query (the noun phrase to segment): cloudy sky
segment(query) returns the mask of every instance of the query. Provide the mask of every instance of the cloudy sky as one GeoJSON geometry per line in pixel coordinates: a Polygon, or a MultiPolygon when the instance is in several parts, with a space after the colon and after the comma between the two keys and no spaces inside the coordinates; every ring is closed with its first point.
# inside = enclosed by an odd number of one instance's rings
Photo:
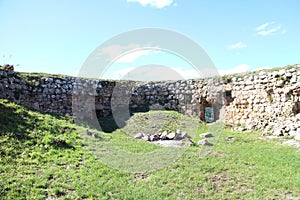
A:
{"type": "MultiPolygon", "coordinates": [[[[216,0],[112,0],[108,1],[100,0],[62,0],[58,1],[50,0],[28,0],[24,1],[14,0],[0,0],[0,64],[14,64],[17,71],[41,72],[61,74],[76,75],[91,52],[100,45],[112,37],[125,32],[142,28],[153,27],[175,31],[186,36],[202,47],[214,63],[220,74],[246,71],[269,67],[275,67],[300,63],[300,28],[299,24],[300,14],[300,0],[266,0],[262,1],[256,0],[248,1],[228,0],[224,1],[216,0]]],[[[152,69],[149,64],[164,65],[168,66],[185,78],[190,78],[199,76],[187,62],[178,56],[167,52],[142,49],[125,55],[116,60],[105,73],[102,77],[106,78],[119,79],[123,77],[129,77],[132,70],[145,65],[147,70],[152,69]]]]}

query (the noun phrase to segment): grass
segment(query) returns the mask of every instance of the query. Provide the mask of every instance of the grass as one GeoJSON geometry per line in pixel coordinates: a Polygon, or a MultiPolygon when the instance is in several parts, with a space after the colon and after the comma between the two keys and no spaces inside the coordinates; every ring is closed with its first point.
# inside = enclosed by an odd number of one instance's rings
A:
{"type": "MultiPolygon", "coordinates": [[[[295,65],[290,65],[279,67],[275,67],[270,69],[266,69],[248,72],[225,75],[220,77],[208,77],[203,79],[208,79],[213,78],[218,80],[227,81],[231,80],[233,77],[240,78],[247,76],[254,75],[258,75],[260,71],[264,71],[269,72],[278,71],[282,69],[288,70],[294,68],[298,68],[298,64],[293,64],[295,65]]],[[[59,74],[57,74],[37,73],[33,72],[16,72],[16,75],[22,78],[31,83],[33,81],[41,78],[42,77],[60,78],[62,79],[68,77],[73,78],[77,78],[76,76],[72,76],[59,74]]],[[[110,79],[104,80],[104,79],[101,81],[110,81],[115,82],[121,85],[130,86],[128,85],[132,84],[134,85],[139,83],[139,81],[135,81],[117,80],[108,80],[110,79]]],[[[99,81],[99,79],[92,78],[88,78],[80,77],[82,79],[99,81]]],[[[0,65],[0,70],[4,70],[4,67],[0,65]]]]}
{"type": "MultiPolygon", "coordinates": [[[[43,77],[59,79],[72,78],[76,79],[77,78],[81,78],[79,79],[84,80],[97,81],[95,82],[101,81],[105,81],[118,83],[119,85],[123,85],[127,86],[131,84],[131,85],[135,84],[140,83],[140,81],[122,80],[104,79],[95,78],[87,77],[82,77],[78,76],[81,74],[74,75],[74,76],[62,74],[53,74],[38,72],[15,72],[15,75],[25,80],[30,83],[35,82],[33,81],[38,81],[43,77]]],[[[4,68],[0,66],[0,70],[3,70],[4,68]]]]}
{"type": "Polygon", "coordinates": [[[166,131],[169,133],[176,130],[181,129],[181,131],[185,131],[190,133],[190,135],[196,132],[199,124],[199,120],[183,115],[175,111],[158,111],[152,110],[148,112],[136,113],[127,121],[127,125],[121,130],[131,135],[135,135],[137,133],[142,133],[149,134],[160,133],[166,131]]]}
{"type": "MultiPolygon", "coordinates": [[[[72,119],[35,112],[4,100],[0,100],[0,199],[123,199],[300,199],[300,152],[293,148],[282,145],[277,141],[258,140],[259,133],[242,133],[223,130],[214,146],[205,150],[208,154],[202,157],[203,149],[197,146],[189,147],[176,162],[157,170],[140,173],[125,172],[108,167],[100,157],[101,152],[91,150],[104,144],[116,146],[128,153],[146,153],[164,149],[147,142],[134,140],[127,135],[123,129],[117,129],[114,133],[107,134],[92,130],[99,134],[99,138],[87,137],[85,133],[86,129],[73,124],[72,119]],[[233,139],[227,142],[228,137],[233,139]],[[90,141],[87,146],[86,139],[90,141]]],[[[197,134],[192,135],[192,139],[198,141],[200,133],[210,130],[209,126],[202,124],[197,130],[197,134]]],[[[175,113],[167,113],[175,121],[164,128],[176,127],[177,119],[175,113]]],[[[149,113],[152,118],[156,113],[149,113]]]]}
{"type": "Polygon", "coordinates": [[[288,65],[280,67],[276,67],[268,69],[263,69],[254,71],[250,71],[241,73],[237,73],[224,75],[220,77],[212,77],[218,80],[221,80],[225,82],[226,84],[229,80],[230,82],[232,78],[243,78],[247,76],[255,76],[259,75],[260,72],[264,71],[268,73],[275,71],[278,71],[283,69],[288,70],[292,69],[293,68],[297,69],[299,68],[297,64],[293,65],[288,65]]]}

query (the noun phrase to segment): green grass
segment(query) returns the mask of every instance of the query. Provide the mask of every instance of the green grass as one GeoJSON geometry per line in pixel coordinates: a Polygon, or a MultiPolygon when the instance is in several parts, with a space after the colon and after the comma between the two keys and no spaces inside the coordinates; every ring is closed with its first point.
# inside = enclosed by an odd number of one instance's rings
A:
{"type": "MultiPolygon", "coordinates": [[[[118,170],[108,167],[101,158],[101,152],[93,151],[92,148],[100,149],[101,145],[112,145],[130,153],[146,153],[164,149],[147,142],[134,140],[127,135],[123,129],[107,134],[95,131],[102,137],[94,139],[83,134],[86,129],[82,127],[78,127],[72,123],[72,119],[35,112],[4,100],[0,100],[0,199],[49,199],[53,198],[68,199],[300,199],[300,152],[293,148],[282,145],[277,141],[266,141],[258,139],[259,133],[240,133],[223,130],[214,146],[206,150],[208,154],[202,157],[203,149],[197,146],[189,147],[176,162],[158,170],[140,173],[131,173],[118,170]],[[229,137],[233,137],[232,141],[225,141],[229,137]]],[[[199,138],[198,134],[210,130],[210,126],[202,125],[192,137],[196,142],[199,138]]],[[[167,113],[175,121],[165,127],[169,128],[175,126],[177,114],[167,113]]]]}
{"type": "Polygon", "coordinates": [[[165,111],[153,110],[148,112],[136,113],[128,120],[126,126],[122,130],[130,135],[134,135],[137,133],[142,133],[149,134],[160,133],[166,131],[169,133],[178,130],[185,131],[189,133],[189,135],[195,135],[199,125],[200,125],[199,120],[181,114],[175,111],[165,111]]]}
{"type": "MultiPolygon", "coordinates": [[[[140,82],[141,81],[122,80],[104,79],[94,78],[86,77],[82,77],[78,76],[81,74],[78,74],[74,76],[62,74],[53,74],[37,72],[15,72],[15,76],[16,74],[18,78],[19,77],[30,83],[34,82],[35,80],[38,81],[43,77],[59,79],[70,78],[79,78],[82,80],[102,81],[115,82],[122,86],[122,85],[129,86],[130,84],[133,85],[140,82]]],[[[3,67],[0,66],[0,70],[2,69],[3,71],[3,67]]]]}
{"type": "Polygon", "coordinates": [[[298,69],[297,64],[293,65],[289,65],[278,67],[276,67],[268,69],[263,69],[254,71],[250,71],[241,73],[230,74],[221,76],[222,77],[212,77],[218,80],[226,81],[225,82],[225,83],[235,77],[236,78],[242,78],[248,76],[255,76],[259,75],[260,72],[264,71],[269,73],[274,71],[278,71],[283,69],[288,70],[293,68],[298,69]]]}
{"type": "MultiPolygon", "coordinates": [[[[240,78],[247,76],[253,75],[257,75],[262,71],[270,72],[277,71],[281,70],[282,69],[288,70],[294,68],[298,69],[297,64],[293,64],[295,65],[288,65],[280,67],[275,67],[270,69],[266,69],[254,71],[239,73],[226,75],[219,77],[208,77],[203,79],[208,79],[213,78],[218,80],[227,81],[232,79],[233,77],[240,78]]],[[[27,82],[32,83],[32,81],[37,80],[42,77],[61,78],[71,77],[72,78],[76,78],[76,76],[72,76],[59,74],[36,73],[37,72],[16,72],[16,75],[26,80],[27,82]]],[[[134,85],[140,82],[138,81],[134,81],[118,80],[114,80],[104,79],[101,81],[110,81],[115,82],[121,85],[124,84],[125,86],[134,85]]],[[[99,79],[92,78],[88,78],[80,77],[81,79],[92,80],[98,81],[99,79]]],[[[4,70],[4,67],[0,65],[0,70],[4,70]]]]}

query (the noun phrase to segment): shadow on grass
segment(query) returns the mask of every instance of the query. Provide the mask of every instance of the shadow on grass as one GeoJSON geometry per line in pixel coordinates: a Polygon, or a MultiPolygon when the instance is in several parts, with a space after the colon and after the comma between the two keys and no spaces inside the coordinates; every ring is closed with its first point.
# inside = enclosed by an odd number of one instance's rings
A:
{"type": "Polygon", "coordinates": [[[104,117],[98,117],[98,121],[101,128],[103,132],[107,133],[111,133],[117,129],[123,127],[119,127],[116,122],[113,116],[111,115],[104,117]]]}
{"type": "Polygon", "coordinates": [[[19,139],[29,139],[27,138],[28,130],[26,129],[30,129],[31,125],[26,120],[30,118],[30,121],[34,121],[28,113],[14,105],[9,105],[9,101],[4,100],[0,102],[0,126],[1,134],[8,133],[14,133],[14,136],[19,139]]]}
{"type": "Polygon", "coordinates": [[[64,140],[59,138],[57,138],[53,140],[51,144],[54,148],[59,149],[75,149],[75,147],[69,144],[64,140]]]}
{"type": "MultiPolygon", "coordinates": [[[[42,137],[44,131],[49,132],[53,135],[64,134],[64,132],[70,131],[70,127],[64,126],[63,123],[61,127],[50,123],[54,120],[66,120],[67,118],[63,116],[56,115],[50,114],[46,114],[42,112],[37,111],[31,112],[29,108],[12,103],[7,100],[0,99],[0,136],[5,136],[16,139],[21,142],[29,141],[31,140],[34,144],[36,139],[42,137]],[[38,135],[32,133],[34,132],[42,132],[38,135]],[[49,121],[47,125],[47,117],[49,121]]],[[[65,141],[59,139],[55,139],[55,141],[50,144],[57,148],[75,148],[70,145],[65,141]]]]}
{"type": "MultiPolygon", "coordinates": [[[[98,121],[101,128],[103,132],[107,133],[111,133],[115,131],[117,129],[122,128],[126,125],[126,121],[136,113],[144,112],[148,112],[150,110],[148,105],[144,105],[142,106],[138,106],[140,107],[130,109],[130,116],[126,116],[126,109],[124,112],[125,115],[121,118],[123,119],[117,123],[113,115],[110,115],[105,117],[101,117],[100,114],[97,114],[98,121]]],[[[122,115],[122,113],[119,114],[122,115]]]]}

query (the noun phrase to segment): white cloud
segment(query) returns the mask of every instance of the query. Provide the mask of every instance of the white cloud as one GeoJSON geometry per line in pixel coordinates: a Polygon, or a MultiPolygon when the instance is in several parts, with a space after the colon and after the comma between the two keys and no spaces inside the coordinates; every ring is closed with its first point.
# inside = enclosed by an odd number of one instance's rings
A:
{"type": "Polygon", "coordinates": [[[237,42],[239,43],[232,44],[228,46],[228,49],[240,49],[245,48],[248,46],[246,44],[242,42],[237,42]]]}
{"type": "Polygon", "coordinates": [[[265,30],[258,32],[259,35],[266,36],[271,34],[274,33],[278,32],[281,28],[282,27],[278,26],[267,30],[265,30]]]}
{"type": "Polygon", "coordinates": [[[256,28],[256,31],[260,31],[264,29],[268,26],[272,24],[274,24],[274,22],[270,22],[272,23],[265,23],[261,25],[256,28]]]}
{"type": "Polygon", "coordinates": [[[257,27],[256,30],[257,34],[263,36],[267,36],[273,34],[279,33],[284,34],[286,31],[283,29],[282,28],[281,24],[275,22],[271,22],[269,23],[265,23],[257,27]]]}
{"type": "Polygon", "coordinates": [[[148,5],[153,7],[158,8],[160,9],[171,5],[173,1],[174,0],[127,0],[127,2],[135,2],[139,3],[143,6],[148,6],[148,5]]]}
{"type": "Polygon", "coordinates": [[[101,58],[104,56],[106,57],[108,61],[112,61],[113,60],[117,57],[128,51],[135,49],[143,48],[140,45],[136,44],[130,44],[126,46],[116,45],[111,45],[103,48],[98,52],[97,56],[101,58]]]}
{"type": "Polygon", "coordinates": [[[221,70],[219,70],[219,74],[222,76],[228,74],[242,73],[245,72],[249,71],[251,67],[249,65],[245,64],[242,64],[238,66],[231,69],[221,70]]]}
{"type": "Polygon", "coordinates": [[[144,56],[149,55],[150,52],[152,52],[152,50],[139,50],[137,51],[136,51],[126,54],[115,61],[117,63],[129,63],[133,62],[140,57],[144,56]]]}

